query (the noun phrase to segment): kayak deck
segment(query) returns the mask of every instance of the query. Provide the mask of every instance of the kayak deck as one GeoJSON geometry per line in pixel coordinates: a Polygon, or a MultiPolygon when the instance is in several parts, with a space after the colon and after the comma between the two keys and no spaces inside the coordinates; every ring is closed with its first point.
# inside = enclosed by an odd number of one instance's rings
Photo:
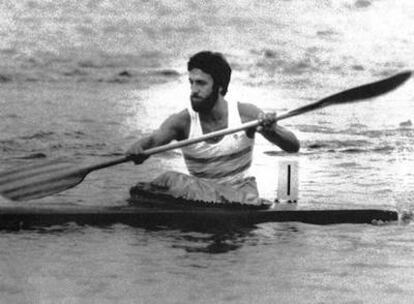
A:
{"type": "Polygon", "coordinates": [[[266,222],[299,222],[322,225],[348,223],[353,224],[374,223],[380,221],[386,222],[398,220],[398,212],[392,210],[370,209],[347,209],[323,210],[301,209],[295,204],[277,204],[274,208],[265,210],[245,209],[240,208],[232,209],[216,207],[203,208],[199,207],[176,208],[137,206],[63,206],[59,205],[51,206],[14,206],[0,207],[0,229],[27,229],[72,223],[94,226],[107,226],[115,224],[124,224],[136,227],[150,227],[165,226],[174,228],[179,227],[194,229],[207,229],[213,227],[247,227],[266,222]]]}

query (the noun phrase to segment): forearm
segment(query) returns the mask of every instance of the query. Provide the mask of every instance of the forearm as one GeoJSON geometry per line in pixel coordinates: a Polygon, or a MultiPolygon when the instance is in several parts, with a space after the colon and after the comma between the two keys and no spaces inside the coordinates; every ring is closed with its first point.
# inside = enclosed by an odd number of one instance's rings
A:
{"type": "Polygon", "coordinates": [[[278,146],[285,151],[291,153],[298,152],[300,147],[300,143],[294,133],[290,131],[279,125],[275,124],[271,129],[265,129],[260,132],[266,139],[278,146]]]}
{"type": "Polygon", "coordinates": [[[150,156],[145,153],[146,150],[163,145],[167,144],[173,140],[178,140],[182,137],[183,131],[183,123],[187,122],[186,118],[187,112],[183,112],[170,116],[167,120],[163,122],[159,129],[155,130],[151,135],[143,137],[135,142],[128,150],[126,154],[130,156],[133,161],[137,164],[142,162],[150,156]]]}
{"type": "Polygon", "coordinates": [[[135,144],[135,145],[139,146],[144,150],[145,150],[163,145],[170,143],[175,137],[174,132],[173,134],[172,130],[165,129],[161,130],[159,129],[155,131],[150,135],[145,136],[139,139],[135,144]]]}
{"type": "Polygon", "coordinates": [[[155,141],[152,135],[150,135],[141,138],[135,142],[134,146],[138,146],[145,150],[155,147],[156,145],[155,141]]]}
{"type": "Polygon", "coordinates": [[[158,143],[156,137],[152,135],[148,136],[143,137],[134,143],[126,152],[127,155],[137,164],[139,164],[145,161],[149,156],[144,152],[147,150],[154,147],[161,145],[161,143],[158,143]]]}

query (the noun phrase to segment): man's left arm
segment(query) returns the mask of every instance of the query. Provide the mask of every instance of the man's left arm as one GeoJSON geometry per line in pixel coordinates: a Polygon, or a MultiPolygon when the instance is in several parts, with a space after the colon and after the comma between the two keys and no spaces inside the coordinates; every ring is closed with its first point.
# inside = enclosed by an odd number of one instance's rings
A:
{"type": "MultiPolygon", "coordinates": [[[[255,130],[262,134],[267,140],[280,147],[284,151],[293,153],[299,151],[300,144],[297,138],[294,133],[287,129],[279,125],[275,122],[276,114],[274,113],[265,113],[260,109],[254,105],[250,104],[243,103],[239,103],[239,110],[242,117],[243,123],[257,119],[262,121],[261,125],[255,130]]],[[[252,132],[251,129],[248,134],[252,132]]]]}

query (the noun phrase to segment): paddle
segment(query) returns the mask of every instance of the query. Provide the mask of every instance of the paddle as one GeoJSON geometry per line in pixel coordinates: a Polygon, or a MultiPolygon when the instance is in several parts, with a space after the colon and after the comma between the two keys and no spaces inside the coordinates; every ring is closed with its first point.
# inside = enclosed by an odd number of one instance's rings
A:
{"type": "MultiPolygon", "coordinates": [[[[90,172],[122,163],[130,161],[130,157],[123,157],[113,160],[81,167],[75,166],[68,162],[54,161],[41,164],[37,164],[20,169],[0,173],[0,193],[5,197],[17,201],[21,201],[44,197],[73,187],[80,183],[90,172]]],[[[407,71],[382,80],[350,89],[328,97],[311,104],[298,108],[278,116],[275,121],[277,121],[333,105],[348,103],[375,97],[388,92],[396,88],[406,81],[411,75],[411,71],[407,71]]],[[[182,147],[210,139],[218,136],[222,136],[259,126],[261,122],[257,119],[234,128],[230,128],[206,134],[197,138],[180,141],[146,150],[145,153],[151,155],[182,147]]]]}

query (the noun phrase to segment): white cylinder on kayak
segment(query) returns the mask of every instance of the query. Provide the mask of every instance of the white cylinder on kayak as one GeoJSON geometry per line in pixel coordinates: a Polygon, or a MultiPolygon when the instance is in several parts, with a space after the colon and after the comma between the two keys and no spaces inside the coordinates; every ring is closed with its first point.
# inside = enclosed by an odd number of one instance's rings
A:
{"type": "Polygon", "coordinates": [[[298,186],[299,182],[298,169],[298,162],[290,160],[284,160],[279,162],[278,187],[277,192],[277,201],[282,202],[297,202],[298,198],[298,186]]]}

